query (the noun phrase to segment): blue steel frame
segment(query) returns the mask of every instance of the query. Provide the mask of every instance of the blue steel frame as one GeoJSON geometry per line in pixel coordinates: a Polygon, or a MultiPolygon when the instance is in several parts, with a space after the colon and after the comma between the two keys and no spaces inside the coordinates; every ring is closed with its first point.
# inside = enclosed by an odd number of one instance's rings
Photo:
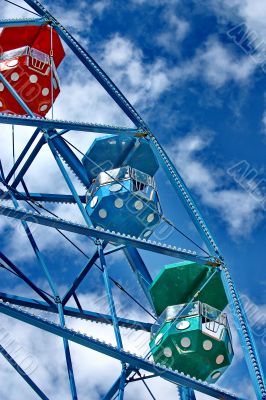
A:
{"type": "MultiPolygon", "coordinates": [[[[14,318],[42,329],[63,338],[72,399],[78,399],[68,342],[72,341],[110,356],[121,361],[123,371],[103,399],[111,399],[118,393],[119,399],[123,399],[125,386],[130,382],[129,375],[142,369],[177,384],[180,400],[195,400],[194,389],[219,399],[239,399],[239,397],[180,374],[124,351],[119,327],[126,327],[150,332],[151,324],[127,319],[117,316],[105,257],[115,251],[122,250],[151,305],[148,288],[152,280],[149,272],[138,251],[142,249],[176,258],[195,261],[212,265],[220,270],[233,315],[257,398],[261,400],[266,400],[265,380],[259,356],[248,320],[233,281],[219,249],[184,182],[166,153],[141,117],[121,92],[95,61],[75,39],[42,5],[38,0],[24,0],[41,18],[0,21],[0,27],[10,26],[41,25],[49,24],[55,29],[63,40],[134,124],[136,128],[117,127],[106,125],[36,118],[18,94],[0,73],[0,79],[27,113],[26,116],[0,114],[0,123],[36,127],[35,131],[5,179],[1,166],[1,182],[6,186],[6,191],[0,191],[0,214],[20,220],[23,226],[52,291],[53,295],[48,295],[32,281],[2,253],[0,253],[0,264],[23,280],[41,299],[37,300],[0,292],[0,312],[14,318]],[[183,249],[168,245],[140,239],[119,233],[95,229],[92,225],[84,207],[85,196],[79,196],[59,156],[63,158],[86,188],[90,185],[82,165],[74,153],[61,137],[69,130],[110,134],[124,134],[132,136],[142,136],[148,141],[161,166],[172,184],[208,249],[211,256],[205,257],[183,249]],[[53,228],[76,233],[92,238],[95,242],[97,249],[61,299],[58,293],[56,287],[28,225],[28,221],[53,228]],[[72,195],[20,192],[16,189],[23,180],[24,176],[44,144],[48,144],[72,195]],[[99,258],[101,264],[110,311],[110,315],[97,313],[82,309],[76,293],[79,286],[99,258]],[[20,200],[39,202],[64,202],[77,204],[83,217],[85,225],[76,224],[68,221],[19,208],[20,200]],[[67,329],[65,325],[65,315],[113,325],[118,346],[113,347],[92,338],[67,329]],[[58,313],[60,324],[55,324],[20,310],[19,306],[58,313]],[[109,242],[114,243],[119,247],[104,252],[105,248],[109,242]],[[79,307],[75,308],[66,305],[72,296],[79,307]],[[10,181],[20,166],[24,163],[10,186],[10,181]],[[5,204],[5,200],[12,200],[13,208],[5,204]],[[31,147],[38,138],[35,147],[30,151],[31,147]]],[[[32,388],[40,398],[47,399],[45,395],[14,361],[4,348],[0,346],[0,352],[32,388]]]]}

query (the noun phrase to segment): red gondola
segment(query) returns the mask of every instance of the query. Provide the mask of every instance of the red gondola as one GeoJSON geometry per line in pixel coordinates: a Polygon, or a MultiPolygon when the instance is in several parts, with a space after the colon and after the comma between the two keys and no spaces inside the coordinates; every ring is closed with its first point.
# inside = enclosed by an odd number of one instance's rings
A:
{"type": "MultiPolygon", "coordinates": [[[[0,32],[0,71],[24,101],[34,114],[41,116],[45,116],[60,92],[60,83],[57,73],[57,69],[64,57],[65,53],[60,39],[55,30],[48,26],[26,26],[22,27],[3,28],[0,32]]],[[[0,81],[0,112],[25,115],[26,113],[6,87],[0,81]]]]}

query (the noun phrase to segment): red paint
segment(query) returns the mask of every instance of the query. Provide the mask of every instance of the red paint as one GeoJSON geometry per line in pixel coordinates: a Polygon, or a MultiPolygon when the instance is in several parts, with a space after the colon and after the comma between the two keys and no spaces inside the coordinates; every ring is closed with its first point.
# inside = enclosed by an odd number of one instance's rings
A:
{"type": "MultiPolygon", "coordinates": [[[[0,48],[1,52],[0,71],[21,97],[33,113],[42,117],[46,115],[52,105],[51,74],[50,60],[49,59],[51,52],[51,28],[48,26],[34,27],[36,26],[25,26],[27,27],[4,28],[0,34],[0,48]],[[11,54],[6,52],[12,51],[11,54]]],[[[60,92],[59,82],[56,70],[65,56],[64,50],[60,39],[57,33],[52,28],[53,56],[54,63],[53,72],[53,100],[55,100],[60,92]]],[[[0,82],[0,112],[26,115],[26,113],[9,91],[0,82]]]]}

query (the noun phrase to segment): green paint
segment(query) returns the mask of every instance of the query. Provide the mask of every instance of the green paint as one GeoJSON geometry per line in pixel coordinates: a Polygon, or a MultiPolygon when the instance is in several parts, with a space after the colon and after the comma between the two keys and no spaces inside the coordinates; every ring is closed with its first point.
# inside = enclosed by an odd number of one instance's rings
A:
{"type": "Polygon", "coordinates": [[[233,356],[233,352],[229,328],[225,319],[221,317],[221,312],[227,306],[228,302],[219,270],[207,265],[202,265],[189,261],[165,266],[155,279],[150,287],[150,293],[157,315],[161,316],[153,329],[160,328],[154,335],[154,329],[150,344],[151,352],[155,362],[159,363],[190,376],[212,383],[217,380],[231,363],[233,356]],[[180,305],[185,305],[193,299],[193,305],[179,316],[180,305]]]}
{"type": "MultiPolygon", "coordinates": [[[[202,265],[189,261],[180,263],[168,265],[165,266],[154,280],[150,288],[151,295],[155,309],[159,316],[165,309],[168,305],[183,304],[189,302],[193,296],[206,281],[214,269],[211,267],[206,265],[202,265]]],[[[220,271],[217,271],[201,292],[196,299],[213,307],[221,311],[227,306],[228,302],[220,275],[220,271]]]]}
{"type": "Polygon", "coordinates": [[[178,320],[178,324],[181,321],[187,321],[191,324],[187,329],[179,330],[176,327],[177,323],[167,322],[163,325],[154,338],[150,342],[151,351],[155,362],[162,364],[201,380],[212,383],[217,380],[231,363],[233,356],[233,352],[231,349],[231,343],[228,330],[224,327],[220,341],[211,336],[203,333],[201,329],[202,321],[202,316],[196,316],[192,317],[184,318],[178,320]],[[160,342],[155,344],[156,339],[161,333],[164,334],[160,342]],[[210,350],[204,349],[204,344],[210,346],[210,342],[212,347],[210,350]],[[168,349],[171,349],[171,357],[166,357],[168,349]],[[223,363],[217,364],[217,356],[218,360],[223,358],[223,363]],[[213,374],[219,372],[216,378],[212,378],[213,374]],[[183,342],[187,347],[182,346],[183,342]],[[166,356],[164,353],[166,350],[166,356]]]}

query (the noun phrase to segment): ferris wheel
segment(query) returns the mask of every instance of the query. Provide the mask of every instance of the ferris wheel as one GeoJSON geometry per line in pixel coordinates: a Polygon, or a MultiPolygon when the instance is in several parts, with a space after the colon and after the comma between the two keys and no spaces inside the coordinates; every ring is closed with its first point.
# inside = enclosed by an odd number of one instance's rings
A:
{"type": "MultiPolygon", "coordinates": [[[[39,1],[24,0],[35,15],[33,19],[12,19],[0,21],[0,123],[10,127],[13,147],[12,160],[6,165],[0,161],[0,212],[3,220],[17,221],[34,253],[36,266],[46,279],[47,286],[42,286],[25,267],[19,267],[14,254],[0,253],[0,267],[23,282],[32,296],[23,297],[18,285],[15,293],[0,293],[0,313],[36,328],[36,341],[40,329],[62,340],[71,399],[79,399],[79,392],[69,343],[74,343],[112,358],[120,363],[120,374],[102,399],[126,398],[128,385],[141,380],[147,389],[147,397],[155,398],[148,385],[148,380],[159,377],[177,386],[176,397],[185,400],[196,399],[195,391],[220,399],[241,399],[239,395],[220,388],[218,379],[230,368],[234,355],[233,340],[225,309],[229,308],[238,334],[257,399],[266,400],[266,386],[260,359],[249,323],[228,266],[190,192],[172,161],[146,123],[104,71],[80,44],[39,1]],[[75,57],[97,81],[132,123],[130,127],[114,126],[88,122],[77,122],[54,119],[54,105],[60,95],[60,66],[71,50],[75,57]],[[66,245],[75,249],[86,260],[76,275],[66,267],[65,272],[69,277],[69,286],[62,295],[47,257],[42,252],[35,234],[35,226],[44,226],[43,235],[56,231],[66,245]],[[51,192],[43,193],[27,185],[27,175],[43,150],[48,151],[68,192],[63,194],[60,185],[51,192]],[[199,235],[198,241],[166,216],[160,190],[162,172],[199,235]],[[79,294],[80,287],[96,268],[99,272],[107,310],[101,310],[102,292],[96,290],[94,295],[99,297],[100,308],[96,311],[82,305],[79,294]],[[31,134],[23,148],[15,154],[16,127],[26,127],[31,134]],[[104,331],[111,328],[115,340],[107,345],[105,337],[94,335],[90,326],[96,322],[101,323],[104,331]],[[94,135],[87,148],[79,147],[79,138],[75,141],[69,138],[70,132],[94,135]],[[113,255],[125,264],[120,279],[116,279],[109,261],[113,255]],[[75,205],[78,210],[77,220],[65,218],[64,205],[75,205]],[[132,302],[141,313],[142,318],[128,317],[127,308],[132,302]],[[133,353],[136,334],[144,333],[144,344],[133,353]],[[121,291],[127,299],[125,307],[117,304],[116,291],[121,291]],[[160,272],[154,277],[152,265],[157,257],[161,265],[160,272]],[[85,331],[80,331],[77,324],[85,322],[91,323],[85,331]],[[125,284],[126,271],[132,274],[129,286],[125,284]],[[90,252],[84,251],[81,244],[83,240],[90,252]],[[52,118],[45,118],[49,111],[52,118]]],[[[49,399],[45,393],[0,342],[0,353],[33,390],[37,398],[49,399]]],[[[61,247],[55,257],[59,259],[64,255],[61,247]]]]}

